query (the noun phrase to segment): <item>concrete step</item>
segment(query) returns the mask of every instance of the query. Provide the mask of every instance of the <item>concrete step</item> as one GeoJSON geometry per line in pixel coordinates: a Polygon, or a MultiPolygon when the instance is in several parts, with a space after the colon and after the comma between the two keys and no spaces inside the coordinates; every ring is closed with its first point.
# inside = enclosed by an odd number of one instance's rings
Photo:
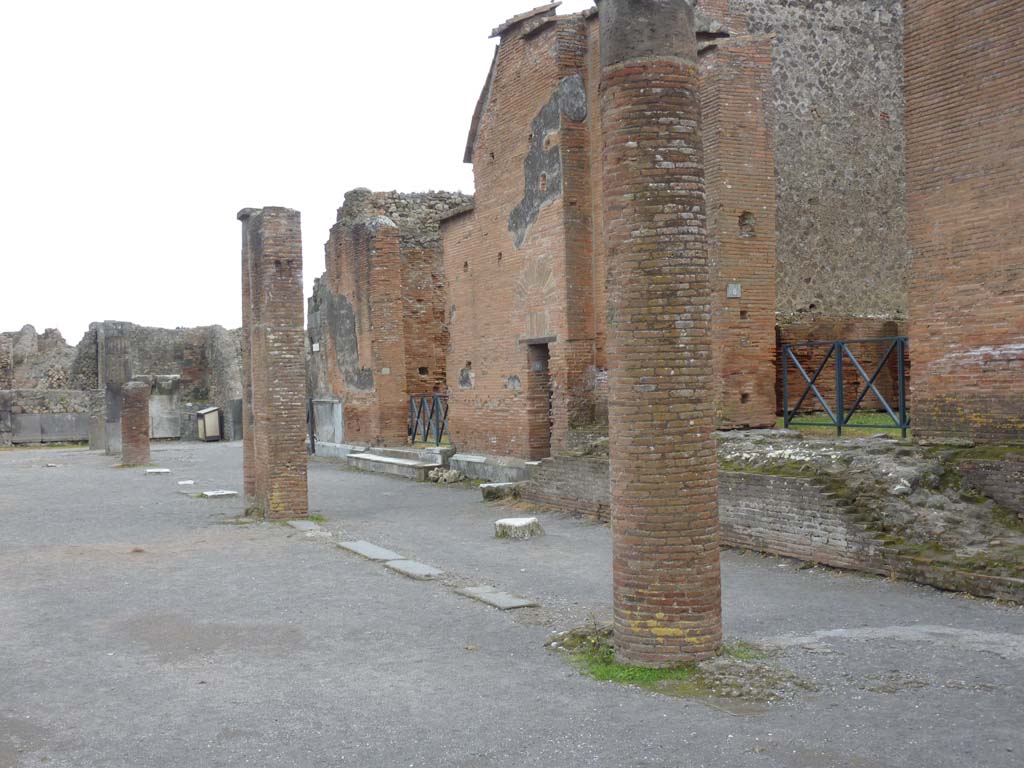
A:
{"type": "Polygon", "coordinates": [[[361,470],[396,476],[405,477],[420,482],[426,482],[430,471],[442,465],[440,460],[430,461],[423,461],[418,458],[402,458],[370,452],[351,454],[345,459],[348,465],[361,470]]]}
{"type": "Polygon", "coordinates": [[[454,453],[454,449],[446,447],[437,447],[421,448],[404,446],[398,447],[375,446],[368,449],[367,452],[376,455],[394,458],[405,459],[441,465],[447,465],[448,458],[454,453]]]}

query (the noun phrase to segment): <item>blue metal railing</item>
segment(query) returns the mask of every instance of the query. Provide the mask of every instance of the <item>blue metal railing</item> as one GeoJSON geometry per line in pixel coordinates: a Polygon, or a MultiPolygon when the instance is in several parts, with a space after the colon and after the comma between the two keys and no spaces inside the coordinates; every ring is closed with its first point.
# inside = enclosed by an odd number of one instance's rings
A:
{"type": "Polygon", "coordinates": [[[905,358],[908,345],[908,337],[883,338],[793,343],[782,345],[783,383],[783,409],[785,426],[823,426],[823,422],[794,421],[808,395],[812,394],[822,407],[840,436],[844,428],[881,428],[900,429],[902,437],[906,438],[910,423],[906,393],[906,371],[905,358]],[[850,420],[860,407],[869,392],[873,393],[891,420],[891,424],[851,424],[850,420]],[[869,376],[850,346],[859,344],[889,345],[873,373],[869,376]],[[877,379],[896,353],[896,405],[891,405],[876,386],[877,379]],[[811,376],[793,353],[794,348],[819,347],[828,348],[827,353],[811,376]],[[858,394],[851,407],[847,411],[844,396],[844,367],[847,360],[852,364],[858,375],[858,394]],[[817,386],[819,378],[831,360],[835,368],[835,401],[832,408],[817,386]],[[790,410],[789,383],[789,365],[794,366],[806,385],[795,406],[790,410]]]}
{"type": "Polygon", "coordinates": [[[411,443],[422,442],[432,442],[436,445],[440,446],[446,436],[450,439],[447,420],[449,403],[447,395],[432,394],[430,395],[412,395],[409,399],[409,422],[408,435],[411,443]]]}

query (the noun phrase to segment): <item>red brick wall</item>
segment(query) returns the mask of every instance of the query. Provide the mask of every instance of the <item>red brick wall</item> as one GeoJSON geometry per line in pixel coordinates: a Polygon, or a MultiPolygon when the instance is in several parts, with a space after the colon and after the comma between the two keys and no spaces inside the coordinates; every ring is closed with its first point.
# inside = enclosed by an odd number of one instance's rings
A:
{"type": "Polygon", "coordinates": [[[910,332],[915,368],[912,401],[915,434],[932,438],[969,437],[988,442],[1024,442],[1024,184],[1024,49],[1020,40],[1024,24],[1024,5],[1018,0],[907,0],[905,23],[906,134],[910,240],[914,251],[911,273],[910,332]]]}
{"type": "Polygon", "coordinates": [[[333,226],[327,248],[326,288],[334,294],[346,297],[355,313],[354,338],[322,333],[320,344],[331,393],[343,400],[345,442],[397,445],[406,442],[407,428],[405,337],[402,265],[398,228],[390,219],[380,217],[356,222],[339,222],[333,226]],[[344,362],[339,363],[339,355],[352,355],[356,350],[359,355],[354,365],[373,376],[367,381],[364,374],[357,385],[344,362]]]}
{"type": "Polygon", "coordinates": [[[446,365],[448,330],[445,320],[445,286],[439,222],[444,216],[469,204],[472,199],[459,193],[440,192],[420,193],[374,192],[362,188],[348,192],[325,248],[326,274],[315,285],[309,316],[311,349],[309,387],[313,397],[343,401],[345,442],[398,445],[407,442],[408,396],[444,392],[447,386],[446,365]]]}
{"type": "Polygon", "coordinates": [[[765,111],[771,88],[771,40],[742,38],[720,43],[718,48],[702,58],[701,94],[708,208],[708,252],[712,274],[714,374],[718,424],[731,427],[773,426],[775,419],[774,356],[776,292],[775,275],[776,262],[775,173],[771,139],[765,111]],[[728,298],[729,286],[739,286],[739,298],[728,298]]]}
{"type": "Polygon", "coordinates": [[[244,442],[246,478],[246,490],[253,488],[250,507],[255,513],[274,519],[303,516],[308,513],[306,430],[305,332],[304,325],[300,216],[296,210],[272,207],[257,210],[245,209],[238,216],[243,223],[243,273],[249,275],[248,302],[243,308],[243,335],[248,335],[249,342],[243,364],[249,368],[248,380],[251,391],[243,400],[243,410],[248,402],[251,416],[243,415],[243,420],[251,429],[252,440],[244,442]]]}
{"type": "MultiPolygon", "coordinates": [[[[865,318],[826,318],[820,317],[802,322],[788,323],[777,327],[777,344],[781,354],[782,344],[806,342],[887,338],[906,335],[906,325],[892,320],[865,318]]],[[[876,379],[876,386],[895,412],[898,402],[898,355],[893,351],[888,363],[876,379]]],[[[889,347],[889,343],[851,345],[851,349],[868,375],[872,375],[889,347]]],[[[866,383],[851,362],[844,358],[843,367],[844,406],[848,410],[864,388],[866,383]]],[[[811,377],[829,352],[829,346],[794,347],[795,357],[811,377]]],[[[815,384],[831,409],[835,403],[835,366],[831,359],[815,384]]],[[[794,408],[806,385],[795,366],[789,364],[789,408],[794,408]]],[[[779,416],[783,413],[784,404],[782,364],[776,361],[776,393],[779,416]]],[[[804,414],[824,411],[819,403],[810,392],[799,412],[804,414]]],[[[882,406],[873,393],[868,393],[861,404],[861,410],[881,410],[882,406]]],[[[904,357],[906,379],[910,379],[910,349],[904,357]]]]}
{"type": "Polygon", "coordinates": [[[579,387],[580,369],[592,359],[593,341],[585,319],[569,321],[569,272],[583,263],[588,274],[581,277],[586,286],[592,281],[592,268],[581,251],[590,244],[580,231],[584,224],[589,188],[581,186],[585,170],[580,164],[586,145],[579,127],[563,115],[558,129],[543,138],[547,147],[561,147],[563,195],[541,207],[518,248],[509,224],[510,214],[524,200],[526,179],[525,163],[531,147],[533,122],[554,96],[563,78],[579,72],[581,33],[578,20],[562,20],[524,38],[521,26],[510,29],[501,40],[490,98],[479,125],[474,150],[475,210],[446,222],[443,227],[445,276],[448,286],[448,323],[451,341],[447,369],[453,442],[463,451],[530,457],[526,383],[530,371],[528,341],[549,341],[555,424],[551,442],[557,447],[565,442],[571,410],[568,392],[579,387]],[[574,207],[567,233],[566,200],[574,207]]]}
{"type": "MultiPolygon", "coordinates": [[[[473,146],[476,199],[474,212],[449,220],[443,228],[451,342],[448,375],[453,433],[460,450],[528,457],[530,421],[521,387],[529,368],[525,339],[548,338],[551,356],[553,426],[552,450],[572,448],[578,433],[591,433],[606,426],[606,398],[595,386],[606,368],[607,285],[600,166],[604,141],[598,117],[600,73],[600,31],[596,13],[564,17],[530,34],[522,24],[505,30],[473,146]],[[532,124],[563,78],[581,76],[588,109],[585,121],[563,118],[547,138],[560,152],[563,195],[544,205],[519,248],[515,245],[508,225],[509,214],[522,200],[532,124]],[[469,361],[473,377],[461,375],[469,361]]],[[[761,42],[741,44],[722,56],[708,84],[721,92],[714,101],[714,141],[722,144],[724,154],[713,179],[720,184],[722,243],[716,252],[716,294],[730,282],[743,282],[743,306],[722,301],[714,316],[716,342],[722,355],[721,419],[727,427],[773,422],[774,274],[774,172],[764,113],[764,94],[770,74],[770,51],[761,42]],[[738,215],[757,206],[757,236],[739,237],[738,215]],[[734,88],[735,98],[720,97],[734,88]]]]}
{"type": "Polygon", "coordinates": [[[142,382],[134,381],[125,385],[122,389],[121,422],[122,452],[122,466],[140,466],[148,464],[150,460],[150,431],[149,408],[150,386],[142,382]]]}
{"type": "Polygon", "coordinates": [[[707,253],[700,95],[692,8],[685,4],[606,0],[602,5],[602,83],[601,114],[604,139],[604,199],[608,276],[609,434],[613,555],[614,643],[619,660],[646,666],[665,666],[715,655],[721,643],[721,613],[711,337],[711,282],[707,253]]]}
{"type": "Polygon", "coordinates": [[[406,378],[405,391],[411,395],[443,392],[447,389],[446,358],[448,334],[445,322],[445,298],[442,249],[439,244],[433,247],[403,249],[402,268],[405,374],[406,378]]]}

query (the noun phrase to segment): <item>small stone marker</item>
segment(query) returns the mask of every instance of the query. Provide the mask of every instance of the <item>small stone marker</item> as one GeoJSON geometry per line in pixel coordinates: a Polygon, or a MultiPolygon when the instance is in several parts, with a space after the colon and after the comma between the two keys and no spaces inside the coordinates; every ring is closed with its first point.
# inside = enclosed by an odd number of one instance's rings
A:
{"type": "Polygon", "coordinates": [[[484,483],[479,486],[482,496],[485,501],[497,500],[515,496],[520,483],[506,482],[504,483],[484,483]]]}
{"type": "Polygon", "coordinates": [[[162,468],[153,468],[149,469],[145,469],[145,475],[163,475],[172,473],[170,469],[162,468]]]}
{"type": "Polygon", "coordinates": [[[444,572],[429,565],[415,561],[402,559],[385,562],[385,567],[409,577],[418,580],[428,580],[435,579],[444,575],[444,572]]]}
{"type": "Polygon", "coordinates": [[[216,490],[203,492],[200,494],[204,498],[225,498],[238,496],[238,492],[227,490],[216,490]]]}
{"type": "Polygon", "coordinates": [[[526,518],[508,518],[495,521],[495,537],[522,540],[526,540],[536,536],[544,536],[544,530],[535,516],[526,518]]]}
{"type": "Polygon", "coordinates": [[[195,480],[184,480],[182,481],[178,481],[177,485],[182,486],[191,486],[195,484],[195,480]]]}
{"type": "Polygon", "coordinates": [[[385,562],[390,561],[399,561],[403,559],[401,555],[392,551],[362,540],[356,541],[346,541],[337,543],[339,547],[373,561],[385,562]]]}
{"type": "Polygon", "coordinates": [[[526,607],[538,607],[539,603],[489,586],[458,588],[455,593],[474,599],[501,610],[508,610],[526,607]]]}
{"type": "Polygon", "coordinates": [[[288,522],[288,526],[300,531],[315,531],[319,529],[319,525],[314,522],[306,520],[292,520],[288,522]]]}

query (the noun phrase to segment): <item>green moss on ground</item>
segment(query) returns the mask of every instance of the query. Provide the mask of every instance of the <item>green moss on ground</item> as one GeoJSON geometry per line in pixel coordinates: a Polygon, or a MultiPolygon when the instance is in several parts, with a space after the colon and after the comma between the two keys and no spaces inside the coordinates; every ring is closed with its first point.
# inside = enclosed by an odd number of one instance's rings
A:
{"type": "Polygon", "coordinates": [[[740,640],[734,640],[724,644],[718,657],[705,662],[685,664],[667,668],[649,668],[624,664],[616,660],[610,630],[592,625],[556,635],[547,645],[564,654],[569,663],[583,674],[599,681],[635,686],[665,695],[702,700],[716,706],[722,706],[722,702],[730,702],[729,706],[751,702],[770,703],[795,690],[810,690],[810,686],[795,676],[781,669],[771,661],[772,654],[764,649],[740,640]]]}

